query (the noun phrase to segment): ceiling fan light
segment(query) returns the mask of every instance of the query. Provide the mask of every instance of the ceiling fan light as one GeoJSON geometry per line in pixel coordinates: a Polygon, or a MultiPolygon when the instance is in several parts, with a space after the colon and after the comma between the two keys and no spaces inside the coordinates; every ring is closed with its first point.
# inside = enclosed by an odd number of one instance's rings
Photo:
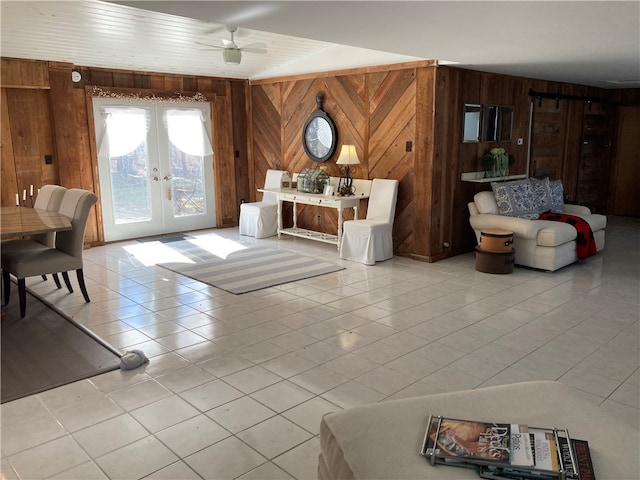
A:
{"type": "Polygon", "coordinates": [[[232,64],[236,65],[240,64],[242,55],[241,51],[236,49],[224,49],[223,52],[223,59],[225,64],[232,64]]]}

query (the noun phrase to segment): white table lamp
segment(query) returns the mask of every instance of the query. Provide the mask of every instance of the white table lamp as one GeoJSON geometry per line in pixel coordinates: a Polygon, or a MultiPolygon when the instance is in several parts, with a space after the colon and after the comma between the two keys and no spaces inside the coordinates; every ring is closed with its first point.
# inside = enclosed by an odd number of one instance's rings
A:
{"type": "Polygon", "coordinates": [[[351,174],[352,165],[358,165],[360,162],[354,145],[343,145],[336,163],[338,165],[344,165],[344,177],[340,177],[340,183],[338,188],[338,192],[343,195],[353,195],[353,181],[351,174]]]}

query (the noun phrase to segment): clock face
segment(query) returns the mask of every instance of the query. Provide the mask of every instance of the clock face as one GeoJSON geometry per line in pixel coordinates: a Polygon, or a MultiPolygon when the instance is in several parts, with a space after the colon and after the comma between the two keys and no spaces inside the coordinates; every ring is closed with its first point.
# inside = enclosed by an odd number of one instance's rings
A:
{"type": "Polygon", "coordinates": [[[308,119],[303,129],[303,146],[308,156],[313,160],[317,162],[323,162],[329,159],[335,150],[336,142],[335,126],[326,113],[317,109],[308,119]]]}

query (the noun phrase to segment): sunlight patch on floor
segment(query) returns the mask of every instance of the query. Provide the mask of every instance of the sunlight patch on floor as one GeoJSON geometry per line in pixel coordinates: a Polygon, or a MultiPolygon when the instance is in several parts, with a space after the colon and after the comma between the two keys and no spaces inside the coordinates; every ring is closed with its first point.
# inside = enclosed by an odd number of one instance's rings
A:
{"type": "Polygon", "coordinates": [[[248,247],[242,244],[227,238],[225,238],[216,234],[207,234],[209,235],[191,238],[187,240],[202,249],[207,251],[216,256],[222,259],[226,259],[231,254],[237,251],[247,249],[248,247]]]}
{"type": "Polygon", "coordinates": [[[126,251],[132,255],[145,266],[149,266],[161,263],[195,263],[187,257],[171,247],[170,244],[166,244],[158,241],[141,243],[134,245],[130,245],[123,247],[126,251]]]}

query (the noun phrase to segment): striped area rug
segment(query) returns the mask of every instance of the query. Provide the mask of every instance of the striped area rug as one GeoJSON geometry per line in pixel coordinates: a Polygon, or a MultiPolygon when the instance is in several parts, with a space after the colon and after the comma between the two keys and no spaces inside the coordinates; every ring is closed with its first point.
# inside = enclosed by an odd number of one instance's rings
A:
{"type": "Polygon", "coordinates": [[[234,294],[239,294],[262,289],[269,287],[338,271],[345,268],[333,263],[287,251],[260,247],[250,247],[232,253],[223,259],[188,242],[176,242],[171,245],[195,263],[158,263],[159,266],[201,282],[214,286],[234,294]]]}

